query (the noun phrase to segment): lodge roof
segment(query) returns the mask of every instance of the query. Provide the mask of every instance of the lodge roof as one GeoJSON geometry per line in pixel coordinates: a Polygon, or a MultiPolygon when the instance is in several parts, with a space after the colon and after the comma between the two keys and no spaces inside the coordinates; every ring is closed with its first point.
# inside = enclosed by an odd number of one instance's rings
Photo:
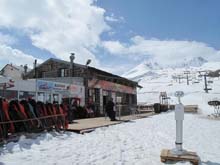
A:
{"type": "MultiPolygon", "coordinates": [[[[77,66],[83,68],[87,68],[92,71],[96,72],[98,76],[103,77],[114,78],[129,82],[138,87],[142,87],[139,85],[138,84],[138,83],[134,81],[128,79],[114,74],[98,69],[94,67],[84,65],[76,63],[74,63],[74,66],[77,66]]],[[[52,61],[53,62],[61,63],[67,65],[71,64],[70,63],[70,62],[64,60],[53,58],[49,58],[49,59],[42,63],[37,66],[37,68],[38,68],[47,63],[52,61]]],[[[31,70],[31,71],[27,73],[27,75],[34,71],[34,69],[31,70]]]]}

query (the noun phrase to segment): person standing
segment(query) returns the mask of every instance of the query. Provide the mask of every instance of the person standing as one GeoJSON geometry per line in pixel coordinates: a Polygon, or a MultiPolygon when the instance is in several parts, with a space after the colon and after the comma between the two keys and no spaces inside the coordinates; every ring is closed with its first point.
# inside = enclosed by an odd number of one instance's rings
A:
{"type": "Polygon", "coordinates": [[[111,121],[116,121],[114,107],[115,105],[112,98],[110,98],[106,105],[106,110],[107,114],[109,117],[111,121]]]}
{"type": "Polygon", "coordinates": [[[89,100],[89,102],[87,108],[91,111],[92,109],[92,116],[95,117],[96,117],[96,114],[95,105],[91,97],[89,100]]]}
{"type": "Polygon", "coordinates": [[[71,102],[68,117],[69,115],[69,123],[73,123],[74,118],[76,115],[75,116],[77,109],[77,100],[73,99],[71,102]]]}

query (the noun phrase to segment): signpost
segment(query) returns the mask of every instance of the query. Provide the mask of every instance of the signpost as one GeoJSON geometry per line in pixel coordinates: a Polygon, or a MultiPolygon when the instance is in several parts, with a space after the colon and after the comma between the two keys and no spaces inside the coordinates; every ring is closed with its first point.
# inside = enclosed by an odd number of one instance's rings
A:
{"type": "Polygon", "coordinates": [[[184,112],[184,107],[182,103],[181,104],[181,100],[180,98],[184,96],[184,92],[182,91],[177,91],[176,90],[175,95],[178,99],[178,103],[179,102],[175,107],[175,112],[176,128],[176,143],[175,141],[176,148],[172,150],[172,153],[176,155],[180,155],[184,153],[185,152],[182,147],[183,137],[183,128],[184,112]]]}
{"type": "Polygon", "coordinates": [[[196,165],[198,165],[200,160],[198,156],[195,152],[191,152],[187,151],[182,148],[183,138],[183,129],[184,111],[184,107],[182,103],[180,98],[184,96],[184,92],[182,91],[177,91],[176,90],[175,95],[178,99],[178,104],[176,104],[175,109],[176,130],[176,135],[175,148],[171,150],[167,149],[162,149],[160,157],[162,162],[171,161],[189,161],[196,165]]]}

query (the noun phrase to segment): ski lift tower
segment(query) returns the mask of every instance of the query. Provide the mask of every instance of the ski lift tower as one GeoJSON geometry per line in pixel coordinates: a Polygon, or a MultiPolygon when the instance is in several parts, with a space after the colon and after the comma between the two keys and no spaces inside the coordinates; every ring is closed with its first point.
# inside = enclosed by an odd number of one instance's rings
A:
{"type": "Polygon", "coordinates": [[[161,159],[162,162],[171,161],[189,161],[197,165],[199,164],[199,158],[195,152],[191,152],[187,151],[182,148],[183,136],[183,129],[184,111],[184,107],[182,103],[180,98],[184,96],[184,95],[183,91],[177,91],[176,90],[175,95],[178,99],[178,101],[179,103],[175,105],[175,111],[176,129],[176,135],[175,148],[171,150],[165,149],[162,150],[160,155],[161,159]]]}
{"type": "Polygon", "coordinates": [[[203,77],[204,77],[204,85],[205,85],[204,89],[207,94],[209,90],[212,90],[212,88],[208,88],[207,78],[208,76],[208,71],[199,71],[199,75],[203,77]]]}
{"type": "Polygon", "coordinates": [[[183,76],[179,74],[178,73],[177,77],[179,84],[181,83],[181,79],[183,79],[183,76]]]}
{"type": "Polygon", "coordinates": [[[184,71],[184,73],[186,76],[187,81],[187,85],[189,85],[189,80],[190,82],[189,77],[190,71],[184,71]]]}

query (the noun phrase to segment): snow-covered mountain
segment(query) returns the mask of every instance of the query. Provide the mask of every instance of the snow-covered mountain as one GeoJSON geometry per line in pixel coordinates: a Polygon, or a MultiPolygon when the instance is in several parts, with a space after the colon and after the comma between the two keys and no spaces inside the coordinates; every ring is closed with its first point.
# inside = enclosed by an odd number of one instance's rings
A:
{"type": "Polygon", "coordinates": [[[192,59],[188,62],[188,66],[195,67],[199,67],[208,62],[207,60],[201,57],[196,57],[192,59]]]}
{"type": "Polygon", "coordinates": [[[152,79],[156,78],[165,72],[167,72],[171,70],[179,70],[179,72],[183,72],[185,70],[191,70],[195,71],[204,70],[211,70],[216,71],[214,70],[220,69],[220,62],[210,62],[205,59],[201,57],[194,57],[194,58],[187,60],[186,59],[182,62],[174,65],[164,66],[161,65],[154,61],[145,61],[135,67],[129,71],[122,75],[122,76],[135,81],[139,81],[142,79],[147,77],[152,79]]]}
{"type": "Polygon", "coordinates": [[[183,99],[184,104],[197,104],[203,109],[203,113],[206,114],[212,113],[212,108],[207,103],[207,102],[216,98],[220,99],[220,96],[218,92],[220,89],[220,80],[217,78],[207,77],[208,83],[208,88],[210,89],[209,94],[205,93],[204,88],[204,82],[203,78],[199,76],[199,71],[209,70],[214,71],[220,69],[220,62],[210,62],[200,57],[196,57],[198,58],[193,58],[187,61],[186,60],[182,62],[182,65],[161,67],[161,65],[155,62],[149,64],[149,62],[145,61],[134,68],[125,74],[123,75],[128,78],[138,82],[143,88],[137,90],[137,99],[139,104],[151,104],[159,102],[159,98],[160,92],[167,92],[167,95],[171,97],[170,103],[175,104],[177,100],[174,96],[175,91],[179,90],[184,91],[185,95],[183,99]],[[189,82],[187,86],[187,84],[186,70],[188,73],[188,78],[189,82]]]}
{"type": "Polygon", "coordinates": [[[157,76],[157,73],[153,71],[158,70],[164,69],[156,62],[154,61],[145,61],[143,62],[137,66],[121,76],[126,77],[130,79],[137,80],[142,77],[147,76],[157,76]]]}

